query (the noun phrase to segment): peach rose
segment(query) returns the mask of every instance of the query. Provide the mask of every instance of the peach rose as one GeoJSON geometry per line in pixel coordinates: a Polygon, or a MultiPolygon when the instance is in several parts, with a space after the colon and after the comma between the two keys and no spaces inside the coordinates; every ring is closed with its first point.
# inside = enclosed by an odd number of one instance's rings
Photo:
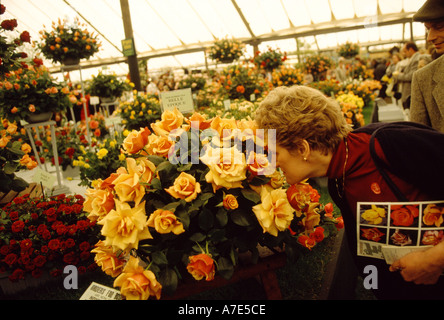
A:
{"type": "Polygon", "coordinates": [[[22,156],[22,157],[19,161],[20,165],[25,166],[29,170],[35,169],[33,168],[37,167],[37,162],[36,162],[27,154],[26,154],[22,156]]]}
{"type": "Polygon", "coordinates": [[[196,255],[189,257],[189,263],[187,267],[188,272],[192,275],[194,279],[199,280],[203,279],[205,277],[205,281],[210,281],[214,279],[215,273],[215,268],[214,261],[208,254],[203,253],[196,255]]]}
{"type": "Polygon", "coordinates": [[[224,196],[223,201],[223,207],[228,210],[230,210],[237,209],[239,205],[237,200],[235,196],[231,194],[228,194],[224,196]]]}
{"type": "Polygon", "coordinates": [[[92,221],[99,221],[115,207],[114,196],[111,188],[96,188],[94,189],[88,188],[85,193],[85,201],[83,207],[85,211],[89,213],[88,218],[92,221]]]}
{"type": "Polygon", "coordinates": [[[294,210],[288,202],[285,189],[272,189],[266,186],[261,186],[261,203],[253,207],[252,209],[257,218],[259,223],[263,229],[263,233],[267,232],[274,236],[277,236],[279,231],[283,231],[287,229],[294,217],[294,210]]]}
{"type": "Polygon", "coordinates": [[[182,223],[178,221],[176,217],[173,212],[166,210],[158,209],[153,212],[150,216],[148,220],[148,226],[154,228],[158,233],[165,234],[172,232],[177,235],[185,232],[184,228],[182,223]]]}
{"type": "Polygon", "coordinates": [[[99,224],[103,226],[101,232],[102,235],[106,237],[105,241],[105,245],[109,245],[121,250],[137,249],[140,240],[149,239],[153,239],[148,229],[145,208],[145,201],[133,208],[129,204],[115,200],[116,205],[115,209],[112,209],[104,218],[97,222],[99,224]]]}
{"type": "Polygon", "coordinates": [[[212,121],[212,119],[208,120],[207,121],[206,116],[201,114],[197,112],[193,112],[192,116],[184,120],[192,127],[194,127],[200,130],[204,130],[210,128],[212,121]],[[197,127],[196,125],[197,123],[197,127]]]}
{"type": "Polygon", "coordinates": [[[436,245],[442,241],[443,241],[444,237],[443,232],[441,229],[440,231],[434,230],[432,231],[430,230],[425,232],[421,240],[421,243],[425,245],[436,245]]]}
{"type": "Polygon", "coordinates": [[[197,180],[194,177],[182,171],[179,176],[175,180],[172,186],[164,190],[172,196],[179,199],[183,199],[187,202],[191,202],[192,200],[196,199],[198,193],[202,192],[201,191],[200,183],[195,181],[197,180]]]}
{"type": "Polygon", "coordinates": [[[108,275],[112,277],[117,277],[122,271],[123,267],[126,261],[118,258],[114,252],[111,246],[106,246],[103,241],[99,241],[95,246],[91,253],[95,253],[95,257],[94,260],[99,267],[101,267],[102,271],[108,275]]]}
{"type": "Polygon", "coordinates": [[[210,128],[216,131],[218,134],[221,140],[231,140],[238,133],[238,129],[236,120],[234,119],[223,119],[218,116],[213,119],[210,128]]]}
{"type": "Polygon", "coordinates": [[[9,123],[8,128],[7,126],[6,132],[12,135],[16,133],[17,131],[17,125],[14,123],[9,123]]]}
{"type": "Polygon", "coordinates": [[[311,232],[320,222],[320,214],[318,213],[319,209],[319,207],[318,209],[319,203],[310,203],[306,211],[304,210],[305,217],[302,220],[302,224],[303,224],[306,231],[311,232]]]}
{"type": "Polygon", "coordinates": [[[124,140],[122,145],[125,152],[131,154],[135,154],[137,153],[144,148],[148,141],[148,137],[151,133],[149,129],[146,127],[138,131],[136,130],[132,130],[124,140]]]}
{"type": "Polygon", "coordinates": [[[205,177],[207,182],[212,184],[214,193],[218,189],[224,187],[228,189],[233,188],[242,188],[242,181],[246,179],[246,170],[247,166],[246,164],[245,155],[235,147],[229,148],[214,148],[208,147],[206,150],[204,155],[199,159],[208,166],[210,170],[205,177]]]}
{"type": "Polygon", "coordinates": [[[442,225],[443,221],[443,209],[439,208],[436,204],[428,204],[424,210],[423,217],[423,221],[425,225],[429,226],[436,225],[434,226],[439,227],[442,225]]]}
{"type": "Polygon", "coordinates": [[[154,273],[151,271],[146,269],[139,265],[139,259],[132,256],[131,255],[121,274],[114,280],[114,287],[120,287],[121,293],[127,300],[147,300],[150,296],[154,296],[158,299],[160,299],[162,287],[155,277],[154,273]]]}
{"type": "Polygon", "coordinates": [[[148,137],[148,142],[145,148],[145,151],[150,155],[154,155],[163,157],[167,158],[171,147],[174,147],[175,144],[176,143],[166,136],[158,136],[154,134],[153,134],[148,137]]]}
{"type": "Polygon", "coordinates": [[[167,110],[163,112],[161,116],[161,120],[151,124],[152,129],[157,135],[162,136],[168,136],[171,131],[181,128],[182,124],[183,124],[184,118],[181,112],[176,108],[173,110],[167,110]]]}
{"type": "Polygon", "coordinates": [[[29,144],[25,143],[23,143],[22,147],[21,145],[21,150],[25,153],[27,154],[31,152],[32,150],[31,146],[29,144]]]}

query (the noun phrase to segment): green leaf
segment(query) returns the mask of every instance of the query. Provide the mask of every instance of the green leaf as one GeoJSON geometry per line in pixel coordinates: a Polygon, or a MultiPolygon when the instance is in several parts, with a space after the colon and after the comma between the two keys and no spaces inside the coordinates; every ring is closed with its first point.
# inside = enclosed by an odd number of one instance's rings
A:
{"type": "Polygon", "coordinates": [[[232,212],[231,211],[230,216],[231,220],[237,225],[245,227],[250,225],[250,219],[249,215],[245,212],[240,210],[236,210],[232,212]]]}
{"type": "Polygon", "coordinates": [[[203,242],[201,241],[205,240],[206,236],[204,234],[200,233],[196,233],[192,235],[189,238],[190,241],[197,242],[203,242]]]}
{"type": "Polygon", "coordinates": [[[175,212],[176,208],[181,204],[180,201],[176,201],[178,202],[174,202],[170,203],[163,207],[163,210],[167,210],[173,212],[175,212]]]}
{"type": "Polygon", "coordinates": [[[213,227],[214,223],[214,217],[213,213],[209,210],[205,208],[204,208],[200,214],[199,215],[198,219],[199,223],[199,227],[204,230],[207,231],[213,227]]]}
{"type": "Polygon", "coordinates": [[[4,172],[7,174],[12,174],[17,170],[18,166],[19,165],[12,163],[14,162],[7,162],[3,168],[4,172]]]}
{"type": "Polygon", "coordinates": [[[217,261],[217,270],[220,275],[225,279],[229,280],[232,276],[234,272],[234,266],[229,259],[228,259],[224,257],[220,257],[217,261]]]}
{"type": "Polygon", "coordinates": [[[221,227],[225,227],[228,222],[228,216],[227,212],[224,208],[220,208],[216,214],[216,218],[218,222],[221,227]]]}
{"type": "Polygon", "coordinates": [[[153,263],[154,263],[160,266],[167,265],[168,263],[168,261],[164,252],[160,251],[154,251],[151,256],[152,258],[153,263]]]}
{"type": "Polygon", "coordinates": [[[167,268],[165,270],[160,273],[158,282],[159,281],[162,285],[162,293],[166,294],[167,295],[172,295],[175,291],[177,287],[178,283],[178,278],[177,274],[173,269],[167,268]]]}
{"type": "Polygon", "coordinates": [[[253,190],[249,189],[242,189],[241,192],[244,197],[249,200],[255,203],[256,204],[260,202],[261,200],[261,198],[259,194],[253,190]]]}

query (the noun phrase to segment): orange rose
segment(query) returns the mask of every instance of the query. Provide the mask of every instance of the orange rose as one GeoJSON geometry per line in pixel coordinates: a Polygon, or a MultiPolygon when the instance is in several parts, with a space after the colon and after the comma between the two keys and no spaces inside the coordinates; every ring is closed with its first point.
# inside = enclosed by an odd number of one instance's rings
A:
{"type": "Polygon", "coordinates": [[[238,202],[235,196],[231,194],[226,194],[223,200],[223,204],[224,208],[228,210],[232,210],[238,208],[238,202]]]}
{"type": "Polygon", "coordinates": [[[114,196],[111,188],[102,188],[101,187],[94,189],[87,189],[85,195],[84,210],[89,213],[88,217],[91,221],[95,221],[100,220],[107,214],[115,207],[114,196]]]}
{"type": "Polygon", "coordinates": [[[192,116],[187,119],[184,120],[193,127],[197,127],[197,129],[204,130],[209,128],[211,124],[212,120],[206,120],[205,116],[197,112],[194,112],[192,116]],[[196,126],[196,122],[198,125],[196,126]]]}
{"type": "Polygon", "coordinates": [[[194,279],[199,280],[203,279],[205,277],[205,281],[210,281],[214,279],[215,271],[215,266],[213,260],[208,254],[203,253],[196,255],[189,257],[189,263],[187,267],[188,272],[192,275],[194,279]]]}
{"type": "Polygon", "coordinates": [[[162,286],[157,280],[153,272],[144,268],[139,265],[139,260],[131,255],[122,273],[118,276],[114,282],[114,287],[121,287],[121,294],[128,300],[147,300],[150,296],[154,296],[158,299],[160,299],[162,286]]]}
{"type": "Polygon", "coordinates": [[[442,225],[443,221],[443,209],[438,207],[436,204],[428,204],[424,210],[423,219],[424,224],[428,226],[436,225],[434,226],[439,227],[442,225]]]}
{"type": "Polygon", "coordinates": [[[176,143],[170,139],[166,136],[158,136],[154,134],[153,134],[148,137],[148,141],[145,149],[148,154],[151,155],[161,156],[167,158],[170,150],[174,145],[176,143]]]}
{"type": "Polygon", "coordinates": [[[168,136],[170,132],[181,127],[183,123],[184,118],[181,112],[176,108],[173,110],[167,110],[163,112],[161,116],[161,120],[151,124],[151,127],[156,134],[162,136],[168,136]]]}
{"type": "Polygon", "coordinates": [[[94,260],[99,267],[101,267],[103,272],[112,277],[117,277],[122,271],[125,261],[125,260],[118,258],[114,252],[111,246],[106,246],[103,241],[99,241],[95,246],[95,248],[90,252],[96,254],[94,260]]]}
{"type": "Polygon", "coordinates": [[[175,179],[173,186],[172,186],[164,190],[175,198],[183,199],[187,202],[194,200],[201,191],[200,183],[195,181],[197,180],[194,177],[184,172],[180,172],[182,173],[175,179]]]}
{"type": "Polygon", "coordinates": [[[149,129],[146,126],[144,129],[143,127],[140,131],[134,130],[133,129],[128,135],[123,142],[123,147],[126,152],[130,154],[134,154],[138,152],[144,148],[148,141],[148,137],[151,133],[149,129]]]}

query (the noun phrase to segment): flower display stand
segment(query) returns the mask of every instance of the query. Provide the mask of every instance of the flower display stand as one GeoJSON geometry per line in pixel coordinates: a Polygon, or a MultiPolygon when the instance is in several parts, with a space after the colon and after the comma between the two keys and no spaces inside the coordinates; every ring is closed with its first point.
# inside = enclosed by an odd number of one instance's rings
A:
{"type": "Polygon", "coordinates": [[[5,205],[10,202],[17,197],[24,196],[22,195],[29,194],[32,198],[36,197],[40,197],[43,193],[43,187],[40,185],[36,183],[31,183],[27,188],[20,192],[17,192],[12,190],[7,193],[0,193],[0,207],[4,206],[5,205]]]}
{"type": "Polygon", "coordinates": [[[191,276],[183,279],[182,283],[178,287],[174,295],[170,296],[165,296],[161,299],[168,300],[176,300],[185,298],[202,292],[207,291],[245,280],[255,277],[259,277],[268,300],[281,300],[282,296],[275,271],[286,264],[286,257],[285,253],[277,253],[259,259],[259,260],[256,264],[246,263],[239,265],[235,270],[231,278],[228,280],[220,276],[216,276],[213,281],[204,281],[204,280],[196,282],[191,276]]]}
{"type": "MultiPolygon", "coordinates": [[[[57,146],[57,142],[55,133],[55,129],[56,121],[47,121],[43,122],[30,124],[25,125],[24,127],[29,137],[34,155],[40,169],[42,169],[42,164],[40,160],[39,152],[37,150],[36,145],[34,140],[34,136],[32,133],[32,129],[35,129],[38,139],[41,140],[40,135],[40,127],[50,126],[51,136],[51,140],[53,151],[54,162],[55,166],[58,185],[52,189],[52,194],[56,195],[64,193],[69,193],[69,188],[63,185],[62,180],[62,176],[58,156],[57,146]]],[[[46,163],[45,168],[46,170],[46,163]]]]}

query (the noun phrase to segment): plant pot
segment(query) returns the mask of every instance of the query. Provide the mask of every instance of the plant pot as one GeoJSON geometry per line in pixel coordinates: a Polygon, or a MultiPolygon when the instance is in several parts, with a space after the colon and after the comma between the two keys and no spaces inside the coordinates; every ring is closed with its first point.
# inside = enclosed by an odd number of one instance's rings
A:
{"type": "Polygon", "coordinates": [[[29,123],[36,123],[49,121],[52,118],[53,112],[43,112],[45,113],[41,113],[31,114],[27,115],[26,120],[29,123]]]}
{"type": "Polygon", "coordinates": [[[80,62],[80,58],[75,58],[67,57],[69,58],[65,58],[62,62],[62,64],[67,65],[65,66],[69,66],[78,65],[80,62]]]}

